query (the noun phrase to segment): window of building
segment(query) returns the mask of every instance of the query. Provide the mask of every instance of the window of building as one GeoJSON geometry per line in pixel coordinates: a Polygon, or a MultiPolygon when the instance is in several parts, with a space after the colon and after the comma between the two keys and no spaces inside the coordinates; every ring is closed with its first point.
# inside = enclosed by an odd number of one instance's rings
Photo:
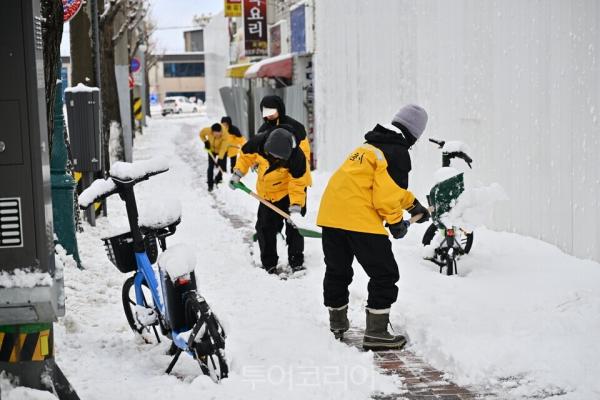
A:
{"type": "Polygon", "coordinates": [[[170,78],[179,77],[201,77],[205,76],[204,63],[202,62],[197,62],[193,63],[163,63],[164,73],[164,77],[170,78]]]}

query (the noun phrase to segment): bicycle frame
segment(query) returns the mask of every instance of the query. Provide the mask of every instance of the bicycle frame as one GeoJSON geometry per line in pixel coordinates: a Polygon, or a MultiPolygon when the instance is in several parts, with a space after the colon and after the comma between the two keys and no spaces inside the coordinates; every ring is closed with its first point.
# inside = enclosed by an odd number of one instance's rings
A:
{"type": "MultiPolygon", "coordinates": [[[[161,283],[157,280],[151,263],[144,247],[143,237],[138,222],[138,214],[137,205],[133,189],[134,181],[124,182],[115,180],[119,189],[119,194],[122,200],[125,202],[129,224],[134,243],[135,255],[136,262],[138,267],[135,275],[134,282],[136,304],[140,306],[145,306],[142,288],[144,281],[150,290],[153,302],[163,321],[168,321],[166,313],[166,306],[161,297],[161,293],[164,293],[161,283]]],[[[179,334],[179,333],[170,326],[168,328],[171,333],[171,338],[176,345],[184,351],[189,352],[187,343],[179,334]]]]}

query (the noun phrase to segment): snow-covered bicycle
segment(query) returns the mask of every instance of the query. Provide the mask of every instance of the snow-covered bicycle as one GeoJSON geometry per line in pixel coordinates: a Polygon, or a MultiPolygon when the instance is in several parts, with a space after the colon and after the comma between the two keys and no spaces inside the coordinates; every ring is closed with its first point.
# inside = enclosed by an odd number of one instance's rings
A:
{"type": "Polygon", "coordinates": [[[165,372],[170,374],[182,351],[197,360],[202,371],[216,382],[228,376],[228,366],[224,352],[226,335],[222,325],[205,300],[198,292],[194,273],[195,255],[182,244],[167,249],[166,238],[174,234],[180,221],[180,211],[168,213],[155,220],[138,222],[138,210],[133,188],[138,183],[158,174],[168,171],[168,164],[163,160],[150,160],[131,163],[117,162],[111,167],[109,179],[98,179],[79,196],[79,206],[84,209],[113,194],[118,194],[125,203],[130,231],[125,233],[103,239],[109,259],[122,273],[135,272],[123,283],[122,298],[125,315],[132,330],[148,341],[151,328],[154,332],[157,342],[161,341],[156,327],[173,342],[168,353],[174,357],[165,372]],[[162,251],[159,258],[157,241],[162,251]],[[152,266],[158,257],[157,269],[152,266]]]}
{"type": "Polygon", "coordinates": [[[427,198],[432,211],[432,223],[425,232],[422,241],[423,245],[427,246],[431,244],[437,233],[439,233],[432,256],[425,258],[440,267],[440,274],[446,267],[446,275],[452,275],[457,273],[457,261],[459,257],[470,252],[473,242],[473,232],[465,229],[450,222],[445,218],[455,205],[457,200],[464,190],[464,175],[450,166],[452,159],[459,158],[465,161],[470,169],[473,161],[467,153],[466,147],[463,143],[454,141],[442,141],[434,139],[428,139],[442,150],[442,168],[436,172],[437,183],[432,187],[427,198]]]}

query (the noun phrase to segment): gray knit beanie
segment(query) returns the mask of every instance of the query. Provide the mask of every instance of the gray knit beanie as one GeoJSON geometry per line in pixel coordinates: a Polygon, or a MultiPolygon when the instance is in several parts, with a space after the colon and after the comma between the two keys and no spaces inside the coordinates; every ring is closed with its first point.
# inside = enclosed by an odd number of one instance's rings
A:
{"type": "Polygon", "coordinates": [[[265,152],[280,159],[287,160],[289,159],[293,150],[296,146],[296,142],[293,134],[284,128],[275,128],[269,135],[264,145],[265,152]]]}
{"type": "Polygon", "coordinates": [[[413,104],[409,104],[400,109],[393,118],[392,124],[395,122],[400,124],[407,129],[412,136],[416,139],[419,139],[426,127],[428,116],[425,110],[420,106],[413,104]]]}

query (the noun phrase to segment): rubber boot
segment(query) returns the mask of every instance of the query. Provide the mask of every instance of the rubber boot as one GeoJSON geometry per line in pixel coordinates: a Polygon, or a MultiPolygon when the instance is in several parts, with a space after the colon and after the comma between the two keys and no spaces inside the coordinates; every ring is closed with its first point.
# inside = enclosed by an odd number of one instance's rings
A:
{"type": "Polygon", "coordinates": [[[342,339],[344,334],[349,328],[349,321],[347,317],[348,304],[347,305],[337,308],[328,307],[329,312],[330,330],[334,335],[336,339],[342,339]]]}
{"type": "Polygon", "coordinates": [[[389,317],[389,309],[381,310],[374,310],[366,309],[366,327],[363,342],[363,348],[367,350],[399,350],[405,346],[406,342],[406,338],[401,335],[393,335],[388,332],[387,328],[390,324],[389,317]]]}

